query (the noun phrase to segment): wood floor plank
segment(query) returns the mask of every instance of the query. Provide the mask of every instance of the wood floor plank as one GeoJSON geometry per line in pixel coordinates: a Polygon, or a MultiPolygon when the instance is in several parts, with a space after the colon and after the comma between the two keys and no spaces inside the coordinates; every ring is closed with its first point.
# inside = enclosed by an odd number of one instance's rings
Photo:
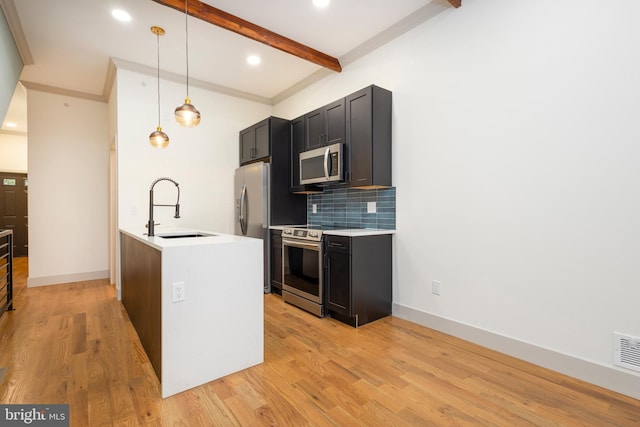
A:
{"type": "Polygon", "coordinates": [[[355,329],[329,318],[318,318],[283,302],[277,295],[265,295],[265,363],[161,400],[160,384],[121,303],[116,300],[114,288],[105,280],[89,281],[27,289],[28,258],[15,261],[15,310],[0,316],[0,403],[69,403],[72,426],[116,425],[135,426],[349,426],[588,426],[640,427],[640,401],[624,396],[400,319],[388,317],[355,329]]]}

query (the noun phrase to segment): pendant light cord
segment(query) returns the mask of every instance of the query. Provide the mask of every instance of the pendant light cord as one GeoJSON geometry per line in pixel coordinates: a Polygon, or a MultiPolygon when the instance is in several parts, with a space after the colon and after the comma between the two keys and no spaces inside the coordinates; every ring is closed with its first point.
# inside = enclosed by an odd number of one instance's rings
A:
{"type": "Polygon", "coordinates": [[[188,0],[185,0],[185,41],[186,49],[185,48],[186,55],[186,91],[187,99],[189,96],[189,55],[188,48],[189,50],[188,35],[188,0]]]}
{"type": "Polygon", "coordinates": [[[160,128],[160,86],[159,88],[160,82],[160,61],[159,40],[160,34],[158,33],[156,34],[157,38],[157,91],[158,113],[158,128],[160,128]]]}

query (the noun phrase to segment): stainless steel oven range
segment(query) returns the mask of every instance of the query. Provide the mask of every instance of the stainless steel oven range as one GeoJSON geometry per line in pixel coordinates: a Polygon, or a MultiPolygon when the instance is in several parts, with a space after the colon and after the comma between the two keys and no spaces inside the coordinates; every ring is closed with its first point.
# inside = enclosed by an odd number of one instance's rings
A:
{"type": "Polygon", "coordinates": [[[283,266],[282,297],[284,301],[303,309],[319,317],[324,317],[323,264],[323,253],[322,230],[309,228],[284,228],[282,234],[282,248],[283,254],[282,258],[283,266]]]}

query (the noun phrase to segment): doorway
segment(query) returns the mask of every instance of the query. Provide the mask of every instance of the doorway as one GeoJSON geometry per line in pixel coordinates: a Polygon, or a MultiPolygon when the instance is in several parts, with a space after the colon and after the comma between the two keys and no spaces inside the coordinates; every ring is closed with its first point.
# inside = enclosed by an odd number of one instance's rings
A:
{"type": "Polygon", "coordinates": [[[0,229],[8,229],[13,231],[14,241],[14,257],[28,257],[28,178],[26,173],[18,173],[0,172],[0,229]]]}

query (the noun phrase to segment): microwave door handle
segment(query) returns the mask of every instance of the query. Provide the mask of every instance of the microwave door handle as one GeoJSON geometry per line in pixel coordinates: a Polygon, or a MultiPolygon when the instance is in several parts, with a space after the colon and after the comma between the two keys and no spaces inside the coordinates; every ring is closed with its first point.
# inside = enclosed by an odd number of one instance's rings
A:
{"type": "Polygon", "coordinates": [[[329,162],[330,152],[330,148],[325,149],[324,158],[324,171],[325,177],[328,181],[330,178],[330,167],[329,162]]]}

